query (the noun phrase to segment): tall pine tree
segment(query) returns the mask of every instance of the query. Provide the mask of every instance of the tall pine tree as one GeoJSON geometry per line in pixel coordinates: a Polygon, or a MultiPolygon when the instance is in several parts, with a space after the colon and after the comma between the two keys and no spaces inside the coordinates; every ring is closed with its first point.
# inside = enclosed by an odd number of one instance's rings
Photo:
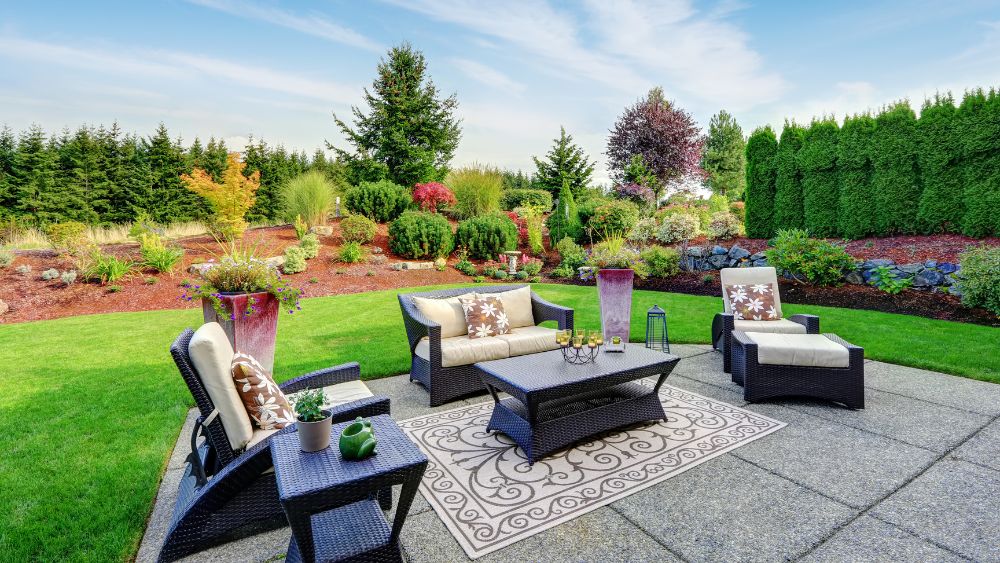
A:
{"type": "Polygon", "coordinates": [[[163,223],[174,221],[189,221],[202,218],[207,216],[207,202],[192,192],[186,189],[180,178],[181,175],[189,172],[184,152],[179,142],[172,141],[165,125],[161,123],[157,129],[156,133],[144,142],[144,148],[146,159],[149,164],[151,177],[149,199],[137,202],[139,208],[149,213],[155,221],[163,223]]]}
{"type": "Polygon", "coordinates": [[[725,196],[731,201],[742,199],[746,184],[746,145],[741,128],[732,115],[722,110],[710,119],[708,136],[705,142],[702,165],[707,175],[707,185],[714,193],[725,196]]]}
{"type": "Polygon", "coordinates": [[[14,177],[16,182],[14,210],[20,215],[31,216],[37,223],[44,224],[62,219],[62,213],[55,217],[43,212],[43,199],[55,189],[56,175],[56,158],[54,152],[47,146],[45,132],[36,124],[20,135],[14,165],[14,177]]]}
{"type": "Polygon", "coordinates": [[[916,232],[917,211],[921,193],[916,158],[917,142],[916,115],[906,101],[887,106],[877,117],[874,139],[873,162],[874,167],[873,180],[876,225],[880,235],[916,232]]]}
{"type": "Polygon", "coordinates": [[[798,162],[798,153],[802,146],[804,137],[804,129],[793,122],[786,122],[780,137],[776,160],[775,202],[773,225],[775,231],[783,229],[803,228],[804,224],[803,213],[802,175],[798,162]]]}
{"type": "Polygon", "coordinates": [[[875,219],[872,215],[873,203],[873,192],[872,181],[873,171],[872,156],[875,127],[875,119],[867,114],[846,117],[838,139],[837,150],[837,164],[840,182],[840,189],[837,218],[840,235],[854,240],[876,233],[875,219]]]}
{"type": "Polygon", "coordinates": [[[15,164],[17,153],[17,141],[12,130],[5,125],[0,131],[0,219],[15,216],[16,187],[15,164]]]}
{"type": "Polygon", "coordinates": [[[334,115],[336,123],[353,150],[349,151],[327,144],[348,165],[352,182],[375,181],[386,178],[407,188],[426,181],[441,181],[448,172],[448,166],[460,139],[459,120],[453,116],[458,104],[455,95],[442,99],[428,74],[424,54],[405,43],[391,49],[388,54],[377,66],[378,75],[371,88],[363,91],[367,112],[353,106],[354,126],[349,125],[334,115]]]}
{"type": "Polygon", "coordinates": [[[560,135],[553,143],[553,147],[549,150],[544,159],[532,157],[537,170],[534,179],[534,183],[537,188],[548,190],[555,196],[559,193],[565,182],[574,195],[579,196],[589,185],[594,166],[589,160],[583,149],[573,142],[572,136],[567,134],[564,127],[560,127],[560,135]]]}
{"type": "Polygon", "coordinates": [[[918,216],[920,231],[925,233],[960,232],[965,211],[962,179],[958,167],[962,152],[960,140],[957,135],[957,111],[952,96],[948,95],[935,95],[934,100],[925,100],[917,126],[919,140],[918,161],[923,188],[919,203],[918,216]]]}
{"type": "Polygon", "coordinates": [[[774,235],[773,218],[775,192],[776,158],[778,143],[774,132],[769,125],[754,130],[746,145],[745,225],[747,236],[755,238],[769,238],[774,235]]]}
{"type": "Polygon", "coordinates": [[[821,237],[833,237],[838,233],[837,212],[839,197],[837,161],[837,147],[839,128],[834,118],[824,118],[812,122],[803,139],[803,145],[798,155],[799,166],[802,174],[803,206],[804,225],[811,235],[821,237]]]}

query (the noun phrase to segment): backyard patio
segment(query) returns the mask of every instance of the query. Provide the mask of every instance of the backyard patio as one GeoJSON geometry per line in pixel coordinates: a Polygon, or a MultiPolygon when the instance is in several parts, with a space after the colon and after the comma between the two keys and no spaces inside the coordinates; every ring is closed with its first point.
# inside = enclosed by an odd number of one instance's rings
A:
{"type": "MultiPolygon", "coordinates": [[[[995,515],[1000,509],[1000,467],[994,455],[1000,448],[1000,386],[871,360],[866,362],[865,410],[852,411],[821,401],[789,400],[747,405],[740,388],[721,372],[721,356],[706,345],[673,345],[673,352],[682,358],[666,385],[755,412],[788,424],[780,430],[659,483],[482,557],[482,561],[768,560],[851,561],[898,560],[996,560],[1000,555],[995,540],[1000,531],[995,515]]],[[[400,540],[409,561],[466,561],[466,554],[421,494],[414,503],[400,540]]],[[[194,414],[189,415],[169,462],[136,560],[155,561],[169,521],[181,473],[194,414]]],[[[484,402],[484,396],[430,408],[425,390],[403,375],[366,382],[374,393],[392,397],[392,416],[398,421],[484,402]]],[[[287,527],[198,553],[190,561],[266,561],[283,556],[291,533],[287,527]]]]}

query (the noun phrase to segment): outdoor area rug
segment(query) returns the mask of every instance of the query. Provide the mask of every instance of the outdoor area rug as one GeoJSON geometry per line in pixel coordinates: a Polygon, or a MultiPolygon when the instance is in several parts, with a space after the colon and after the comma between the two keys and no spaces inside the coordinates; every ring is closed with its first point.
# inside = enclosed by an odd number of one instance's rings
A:
{"type": "Polygon", "coordinates": [[[677,475],[700,464],[784,427],[786,423],[664,384],[659,393],[669,420],[639,425],[600,435],[555,453],[529,466],[523,452],[504,433],[484,431],[493,409],[492,401],[416,417],[398,424],[431,460],[419,489],[471,559],[477,558],[608,504],[677,475]]]}

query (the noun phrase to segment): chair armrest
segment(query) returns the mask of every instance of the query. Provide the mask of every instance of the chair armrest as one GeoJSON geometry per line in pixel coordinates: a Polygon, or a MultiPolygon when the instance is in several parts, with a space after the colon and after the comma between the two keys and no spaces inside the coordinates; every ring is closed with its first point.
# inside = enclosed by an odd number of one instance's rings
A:
{"type": "Polygon", "coordinates": [[[531,295],[533,319],[536,325],[542,322],[552,320],[557,322],[559,329],[566,330],[574,328],[574,310],[570,308],[551,303],[543,299],[532,291],[531,295]]]}
{"type": "Polygon", "coordinates": [[[819,317],[814,315],[802,314],[789,316],[788,319],[801,325],[806,326],[808,334],[819,334],[819,317]]]}
{"type": "Polygon", "coordinates": [[[731,337],[735,344],[738,344],[744,351],[746,359],[749,364],[757,364],[758,348],[758,344],[751,339],[742,331],[733,331],[731,337]]]}
{"type": "Polygon", "coordinates": [[[732,332],[734,328],[734,315],[731,313],[718,313],[714,316],[712,324],[711,343],[714,349],[719,349],[717,347],[721,337],[732,332]]]}
{"type": "Polygon", "coordinates": [[[440,346],[441,334],[441,326],[439,323],[432,321],[423,315],[408,296],[401,294],[398,297],[410,347],[411,355],[412,355],[418,342],[425,336],[429,339],[432,347],[440,346]]]}
{"type": "Polygon", "coordinates": [[[360,365],[356,362],[348,363],[311,372],[287,381],[279,385],[282,391],[286,393],[292,393],[311,388],[317,388],[360,379],[360,365]]]}
{"type": "Polygon", "coordinates": [[[335,406],[330,408],[332,419],[334,423],[345,422],[351,421],[357,417],[370,417],[382,414],[390,415],[390,398],[383,395],[376,395],[374,396],[365,398],[335,406]]]}

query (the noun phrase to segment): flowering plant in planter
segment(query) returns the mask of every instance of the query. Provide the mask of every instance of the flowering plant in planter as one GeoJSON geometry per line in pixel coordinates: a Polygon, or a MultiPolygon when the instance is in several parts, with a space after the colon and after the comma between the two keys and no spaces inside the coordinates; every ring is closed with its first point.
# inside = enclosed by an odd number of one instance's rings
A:
{"type": "Polygon", "coordinates": [[[586,281],[592,280],[597,272],[604,269],[632,269],[639,278],[646,278],[648,270],[639,250],[627,245],[625,237],[620,233],[605,235],[604,240],[593,245],[588,252],[584,265],[580,270],[580,278],[586,281]]]}

